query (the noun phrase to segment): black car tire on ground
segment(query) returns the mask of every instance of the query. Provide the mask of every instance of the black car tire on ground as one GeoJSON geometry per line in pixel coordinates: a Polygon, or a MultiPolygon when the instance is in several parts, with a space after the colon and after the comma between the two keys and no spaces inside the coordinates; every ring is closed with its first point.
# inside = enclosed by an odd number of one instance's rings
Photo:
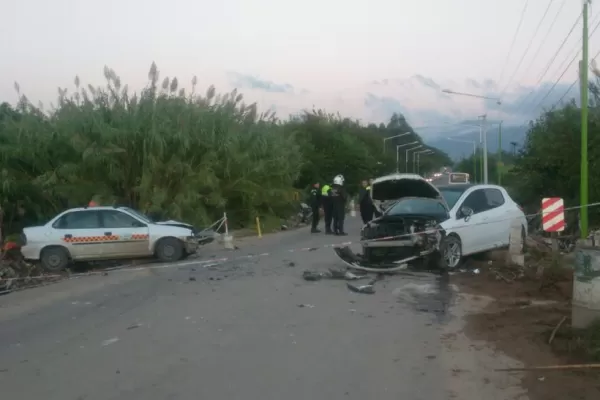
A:
{"type": "Polygon", "coordinates": [[[155,252],[157,257],[164,262],[170,262],[177,261],[183,258],[185,251],[183,243],[179,240],[175,238],[171,237],[167,237],[162,239],[157,243],[155,252]]]}
{"type": "Polygon", "coordinates": [[[69,255],[66,249],[59,247],[49,247],[43,249],[41,253],[40,260],[42,266],[45,270],[54,272],[63,270],[68,266],[69,262],[69,255]]]}
{"type": "Polygon", "coordinates": [[[462,244],[459,237],[451,235],[444,238],[440,246],[441,262],[443,265],[444,269],[455,269],[459,267],[463,262],[462,249],[462,244]],[[458,260],[453,266],[448,258],[447,253],[448,251],[452,251],[454,253],[458,252],[458,260]]]}

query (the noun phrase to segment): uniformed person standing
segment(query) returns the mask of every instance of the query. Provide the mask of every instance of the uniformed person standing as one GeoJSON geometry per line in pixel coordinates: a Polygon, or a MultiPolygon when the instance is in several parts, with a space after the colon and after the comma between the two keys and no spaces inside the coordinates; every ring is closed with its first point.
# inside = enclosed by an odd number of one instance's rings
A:
{"type": "Polygon", "coordinates": [[[344,177],[341,175],[337,175],[334,179],[329,195],[332,203],[333,225],[333,230],[335,235],[344,236],[348,235],[344,231],[344,220],[345,218],[347,194],[343,186],[344,182],[344,177]]]}
{"type": "Polygon", "coordinates": [[[359,208],[362,220],[364,224],[365,224],[373,219],[374,210],[374,206],[371,197],[370,192],[371,188],[368,181],[364,180],[359,194],[359,208]]]}
{"type": "Polygon", "coordinates": [[[327,184],[324,184],[321,190],[321,196],[324,214],[325,228],[325,234],[332,234],[332,228],[331,230],[332,220],[332,204],[331,199],[329,195],[330,189],[331,191],[331,186],[327,184]]]}
{"type": "Polygon", "coordinates": [[[317,229],[320,217],[319,213],[321,204],[322,195],[319,183],[315,183],[312,188],[310,194],[310,204],[312,211],[312,218],[311,233],[320,233],[321,231],[317,229]]]}

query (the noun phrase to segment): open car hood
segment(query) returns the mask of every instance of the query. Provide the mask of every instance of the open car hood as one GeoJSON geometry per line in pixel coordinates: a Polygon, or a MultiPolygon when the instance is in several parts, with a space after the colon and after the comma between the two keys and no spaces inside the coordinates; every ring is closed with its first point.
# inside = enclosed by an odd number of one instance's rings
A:
{"type": "Polygon", "coordinates": [[[442,199],[442,195],[436,187],[419,175],[413,174],[392,174],[375,179],[371,186],[371,196],[374,201],[385,202],[395,201],[405,197],[420,197],[438,199],[442,199]]]}

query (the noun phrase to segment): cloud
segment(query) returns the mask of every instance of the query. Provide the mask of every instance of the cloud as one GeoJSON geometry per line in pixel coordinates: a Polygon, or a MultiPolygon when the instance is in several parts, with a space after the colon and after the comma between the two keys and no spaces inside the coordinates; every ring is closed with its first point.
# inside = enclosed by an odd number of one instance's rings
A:
{"type": "Polygon", "coordinates": [[[259,79],[260,78],[254,76],[241,74],[236,72],[229,72],[228,75],[229,82],[236,87],[242,89],[253,89],[273,93],[294,93],[295,91],[294,87],[287,83],[279,84],[271,81],[259,79]]]}
{"type": "MultiPolygon", "coordinates": [[[[496,82],[490,79],[478,80],[468,78],[454,81],[437,81],[429,77],[417,74],[407,78],[385,78],[373,80],[339,90],[325,91],[306,91],[285,83],[279,83],[239,73],[228,73],[228,80],[232,85],[242,90],[246,99],[257,102],[261,109],[276,109],[280,117],[284,118],[289,115],[294,115],[306,109],[319,108],[368,123],[387,123],[393,113],[400,113],[425,139],[448,136],[445,128],[449,125],[456,124],[462,121],[475,121],[478,115],[487,113],[490,120],[503,120],[505,127],[523,125],[526,121],[537,118],[543,110],[555,105],[566,92],[571,83],[546,83],[535,86],[510,85],[502,97],[502,104],[480,98],[446,94],[441,89],[450,89],[456,92],[474,94],[486,97],[498,98],[503,88],[499,88],[496,82]]],[[[578,87],[574,87],[562,101],[567,101],[578,96],[578,87]]]]}

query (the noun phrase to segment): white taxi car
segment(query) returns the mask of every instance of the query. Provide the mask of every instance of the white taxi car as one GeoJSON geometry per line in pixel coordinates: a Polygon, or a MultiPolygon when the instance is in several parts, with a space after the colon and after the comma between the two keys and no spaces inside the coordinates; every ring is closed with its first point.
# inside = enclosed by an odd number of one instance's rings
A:
{"type": "Polygon", "coordinates": [[[179,260],[196,251],[199,245],[199,238],[195,236],[193,227],[173,221],[172,225],[167,222],[155,223],[144,215],[128,207],[88,207],[70,209],[63,212],[44,225],[24,228],[22,237],[23,245],[21,251],[25,259],[39,261],[46,269],[55,271],[63,269],[72,261],[88,261],[108,259],[139,258],[155,256],[162,261],[170,262],[179,260]]]}

